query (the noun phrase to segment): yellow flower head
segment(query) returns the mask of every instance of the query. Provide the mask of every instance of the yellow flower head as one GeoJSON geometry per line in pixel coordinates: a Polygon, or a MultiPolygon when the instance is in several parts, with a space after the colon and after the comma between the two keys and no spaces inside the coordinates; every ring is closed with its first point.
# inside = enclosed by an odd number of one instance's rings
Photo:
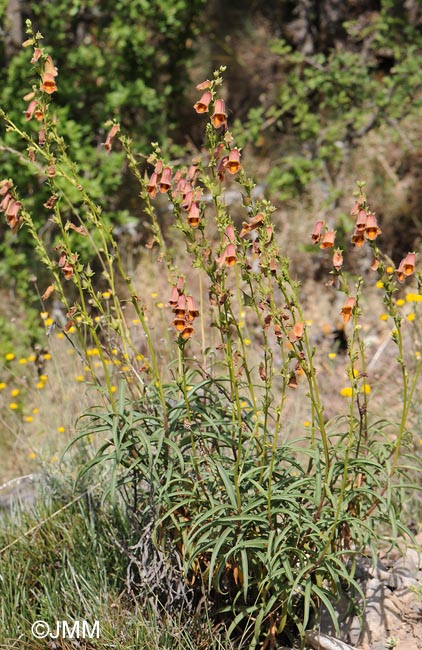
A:
{"type": "Polygon", "coordinates": [[[370,394],[371,390],[370,384],[364,383],[361,388],[361,392],[365,394],[370,394]]]}
{"type": "Polygon", "coordinates": [[[350,397],[353,395],[353,391],[352,387],[348,386],[349,387],[345,387],[340,390],[340,395],[344,397],[350,397]]]}
{"type": "Polygon", "coordinates": [[[422,295],[420,294],[412,293],[408,293],[406,296],[406,301],[409,302],[422,302],[422,295]]]}
{"type": "Polygon", "coordinates": [[[7,361],[11,361],[15,358],[15,354],[13,353],[7,353],[5,356],[5,360],[7,361]]]}
{"type": "Polygon", "coordinates": [[[18,391],[20,390],[16,388],[11,391],[11,396],[14,397],[18,396],[20,391],[18,391]]]}

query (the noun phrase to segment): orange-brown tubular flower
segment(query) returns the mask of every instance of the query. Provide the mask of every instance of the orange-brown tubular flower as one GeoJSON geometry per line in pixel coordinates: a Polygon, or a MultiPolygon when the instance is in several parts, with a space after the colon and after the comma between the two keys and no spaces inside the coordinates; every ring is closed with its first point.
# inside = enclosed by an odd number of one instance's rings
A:
{"type": "Polygon", "coordinates": [[[172,323],[172,324],[178,332],[181,332],[186,327],[186,323],[184,318],[176,318],[172,323]]]}
{"type": "Polygon", "coordinates": [[[170,298],[168,302],[169,306],[173,308],[175,308],[177,305],[179,297],[179,293],[177,287],[173,285],[170,298]]]}
{"type": "Polygon", "coordinates": [[[225,234],[231,244],[235,242],[235,232],[233,227],[230,223],[226,228],[225,230],[225,234]]]}
{"type": "Polygon", "coordinates": [[[295,324],[293,328],[293,332],[295,336],[297,339],[301,339],[303,337],[304,329],[304,322],[300,321],[296,323],[295,324]]]}
{"type": "Polygon", "coordinates": [[[320,244],[320,248],[323,249],[329,248],[334,246],[335,236],[335,231],[327,231],[323,237],[321,242],[320,244]]]}
{"type": "Polygon", "coordinates": [[[403,282],[405,278],[411,275],[415,272],[416,255],[413,251],[413,253],[408,253],[406,257],[401,260],[399,267],[396,272],[398,280],[401,282],[403,282]]]}
{"type": "Polygon", "coordinates": [[[13,201],[11,194],[7,193],[3,198],[0,204],[0,210],[2,211],[6,211],[10,202],[13,201]]]}
{"type": "Polygon", "coordinates": [[[342,252],[340,249],[336,249],[333,255],[333,256],[332,262],[334,267],[338,272],[342,268],[343,262],[343,257],[342,252]]]}
{"type": "Polygon", "coordinates": [[[358,230],[356,227],[352,236],[351,241],[357,248],[359,248],[363,246],[365,242],[364,231],[362,230],[358,230]]]}
{"type": "Polygon", "coordinates": [[[200,91],[203,90],[209,89],[211,85],[211,81],[207,79],[207,80],[196,85],[196,89],[200,91]]]}
{"type": "Polygon", "coordinates": [[[351,318],[352,314],[356,301],[357,300],[353,297],[348,297],[345,304],[343,306],[340,313],[342,316],[344,323],[348,323],[351,318]]]}
{"type": "Polygon", "coordinates": [[[197,228],[199,224],[200,220],[200,215],[199,204],[196,202],[192,202],[190,206],[187,218],[189,225],[193,228],[197,228]]]}
{"type": "Polygon", "coordinates": [[[178,299],[178,301],[175,309],[174,310],[176,318],[177,319],[183,319],[185,318],[186,306],[186,298],[184,294],[181,294],[178,299]]]}
{"type": "Polygon", "coordinates": [[[368,215],[366,211],[367,210],[361,209],[363,210],[359,210],[357,220],[355,225],[355,229],[358,231],[364,231],[366,227],[366,224],[368,215]]]}
{"type": "Polygon", "coordinates": [[[203,112],[208,112],[209,108],[209,105],[212,99],[212,94],[210,91],[206,91],[202,96],[199,101],[198,101],[194,104],[194,108],[197,113],[200,114],[205,113],[203,112]]]}
{"type": "Polygon", "coordinates": [[[225,265],[229,266],[233,266],[236,262],[237,257],[236,256],[236,250],[234,244],[231,243],[226,246],[221,256],[217,258],[217,262],[220,269],[225,265]]]}
{"type": "Polygon", "coordinates": [[[160,184],[160,192],[162,193],[166,193],[171,187],[171,168],[169,167],[165,167],[162,172],[162,174],[160,184]]]}
{"type": "Polygon", "coordinates": [[[227,168],[230,174],[235,174],[239,171],[241,167],[240,160],[240,154],[239,150],[237,148],[233,149],[229,152],[229,154],[227,164],[227,168]]]}
{"type": "Polygon", "coordinates": [[[4,180],[0,181],[0,196],[3,196],[7,194],[9,190],[13,185],[12,182],[7,179],[2,179],[4,180]]]}
{"type": "Polygon", "coordinates": [[[214,111],[211,117],[211,122],[216,129],[222,126],[227,126],[227,115],[225,107],[225,100],[217,99],[214,106],[214,111]]]}
{"type": "Polygon", "coordinates": [[[236,256],[236,252],[234,244],[230,243],[226,248],[225,253],[225,264],[228,266],[233,266],[236,262],[237,257],[236,256]]]}
{"type": "Polygon", "coordinates": [[[104,146],[107,154],[110,153],[111,149],[112,143],[117,133],[119,132],[120,128],[119,124],[113,124],[107,136],[104,146]]]}
{"type": "Polygon", "coordinates": [[[58,89],[54,80],[54,76],[52,74],[45,72],[42,76],[42,83],[40,87],[40,89],[48,94],[52,94],[52,93],[57,91],[58,89]]]}
{"type": "Polygon", "coordinates": [[[190,325],[188,324],[182,331],[180,334],[180,335],[183,340],[187,340],[191,337],[194,332],[194,328],[190,325]]]}
{"type": "Polygon", "coordinates": [[[147,191],[150,197],[150,198],[154,198],[156,196],[158,179],[158,174],[155,172],[153,172],[148,182],[147,187],[147,191]]]}
{"type": "Polygon", "coordinates": [[[377,236],[381,233],[381,229],[378,226],[376,216],[374,213],[369,213],[367,216],[365,228],[365,234],[367,238],[371,241],[375,240],[377,236]]]}
{"type": "Polygon", "coordinates": [[[313,232],[311,236],[313,244],[318,244],[320,241],[322,237],[321,233],[324,222],[320,220],[316,222],[314,228],[313,232]]]}
{"type": "Polygon", "coordinates": [[[196,318],[199,316],[199,312],[197,308],[194,300],[192,296],[187,296],[186,299],[186,321],[191,322],[196,318]]]}

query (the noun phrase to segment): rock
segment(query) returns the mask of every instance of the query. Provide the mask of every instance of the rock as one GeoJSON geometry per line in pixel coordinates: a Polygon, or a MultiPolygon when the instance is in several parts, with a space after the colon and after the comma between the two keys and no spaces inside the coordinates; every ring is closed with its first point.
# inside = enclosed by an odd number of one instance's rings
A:
{"type": "Polygon", "coordinates": [[[10,513],[16,507],[20,508],[32,506],[40,493],[43,482],[43,476],[35,473],[15,478],[7,482],[0,486],[0,514],[7,512],[10,513]]]}
{"type": "Polygon", "coordinates": [[[316,632],[310,631],[305,633],[305,642],[307,646],[315,650],[353,650],[352,646],[340,640],[330,636],[316,632]]]}

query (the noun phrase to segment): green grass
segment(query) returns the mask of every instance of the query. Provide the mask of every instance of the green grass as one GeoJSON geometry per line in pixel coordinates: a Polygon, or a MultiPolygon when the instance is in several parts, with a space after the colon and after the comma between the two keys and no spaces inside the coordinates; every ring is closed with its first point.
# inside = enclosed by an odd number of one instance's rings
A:
{"type": "MultiPolygon", "coordinates": [[[[91,627],[99,620],[100,635],[98,639],[80,640],[80,648],[112,648],[116,650],[159,649],[170,649],[230,648],[213,633],[207,620],[187,619],[182,611],[177,615],[167,616],[148,603],[148,594],[140,589],[137,594],[129,595],[126,586],[128,558],[125,552],[133,535],[122,502],[113,508],[108,506],[102,507],[95,491],[88,491],[73,497],[64,482],[55,488],[53,496],[40,499],[31,512],[17,511],[3,517],[0,526],[0,574],[2,601],[0,616],[0,648],[36,649],[53,647],[47,639],[36,641],[31,633],[31,625],[38,620],[46,621],[54,631],[57,620],[68,622],[70,629],[73,621],[87,621],[91,627]]],[[[62,639],[58,648],[75,648],[70,639],[62,639]]]]}

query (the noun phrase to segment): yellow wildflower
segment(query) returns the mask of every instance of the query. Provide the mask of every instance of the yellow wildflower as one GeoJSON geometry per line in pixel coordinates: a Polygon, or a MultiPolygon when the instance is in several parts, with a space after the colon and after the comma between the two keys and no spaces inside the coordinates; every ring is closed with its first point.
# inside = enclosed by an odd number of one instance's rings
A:
{"type": "Polygon", "coordinates": [[[348,386],[350,387],[345,387],[340,390],[340,395],[344,397],[350,397],[353,395],[353,391],[352,387],[348,386]]]}
{"type": "Polygon", "coordinates": [[[420,294],[412,293],[408,293],[406,296],[406,301],[409,302],[422,302],[422,295],[420,294]]]}

